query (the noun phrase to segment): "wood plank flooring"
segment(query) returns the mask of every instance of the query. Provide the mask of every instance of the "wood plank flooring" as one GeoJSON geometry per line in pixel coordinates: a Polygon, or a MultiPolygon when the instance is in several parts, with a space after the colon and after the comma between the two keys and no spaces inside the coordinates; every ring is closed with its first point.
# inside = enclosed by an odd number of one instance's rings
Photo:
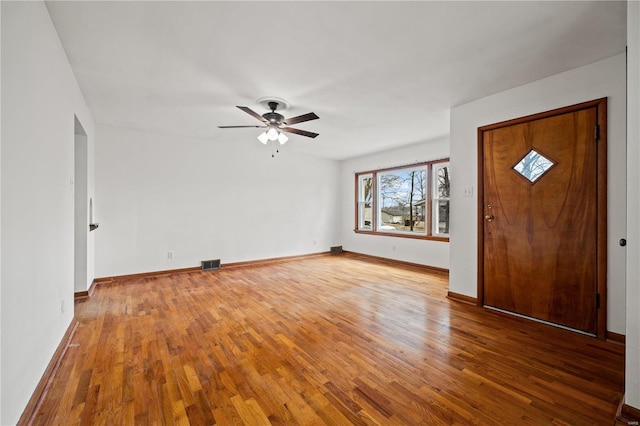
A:
{"type": "Polygon", "coordinates": [[[35,425],[297,425],[418,425],[612,425],[623,390],[623,347],[556,328],[512,317],[446,299],[448,277],[409,267],[397,267],[363,260],[354,255],[344,254],[270,264],[163,276],[98,286],[92,298],[76,304],[76,315],[80,324],[48,392],[35,417],[35,425]]]}

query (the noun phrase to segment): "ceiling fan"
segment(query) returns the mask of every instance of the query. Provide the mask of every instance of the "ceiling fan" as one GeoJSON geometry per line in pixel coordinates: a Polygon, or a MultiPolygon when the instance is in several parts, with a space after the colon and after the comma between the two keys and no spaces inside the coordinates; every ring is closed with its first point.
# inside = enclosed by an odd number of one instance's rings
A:
{"type": "Polygon", "coordinates": [[[312,138],[318,137],[318,133],[293,128],[287,126],[307,121],[314,120],[320,118],[313,112],[290,118],[286,118],[282,115],[276,112],[279,103],[275,101],[269,101],[268,105],[271,111],[261,115],[249,108],[244,106],[236,106],[240,109],[263,123],[262,125],[221,126],[218,128],[265,128],[266,130],[257,137],[264,145],[269,141],[277,141],[281,144],[287,143],[288,138],[283,132],[296,134],[312,138]]]}

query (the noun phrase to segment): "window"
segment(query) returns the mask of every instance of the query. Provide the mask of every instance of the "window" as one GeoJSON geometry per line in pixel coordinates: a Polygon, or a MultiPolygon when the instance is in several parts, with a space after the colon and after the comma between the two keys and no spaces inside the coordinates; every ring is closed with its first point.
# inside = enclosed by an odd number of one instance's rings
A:
{"type": "Polygon", "coordinates": [[[425,219],[426,183],[426,175],[427,171],[425,165],[413,168],[407,168],[377,172],[378,191],[377,216],[379,218],[377,231],[381,231],[414,233],[418,235],[426,235],[425,219]]]}
{"type": "Polygon", "coordinates": [[[364,175],[361,175],[358,180],[359,184],[358,186],[359,190],[358,203],[358,216],[359,220],[358,225],[358,229],[372,230],[372,209],[373,187],[373,178],[371,174],[364,175]]]}
{"type": "Polygon", "coordinates": [[[432,225],[433,235],[442,236],[449,236],[449,221],[450,199],[450,175],[449,177],[450,167],[448,162],[446,163],[433,164],[433,184],[432,211],[433,223],[432,225]]]}
{"type": "Polygon", "coordinates": [[[448,240],[449,228],[449,181],[450,169],[448,160],[439,160],[410,166],[356,173],[357,194],[356,199],[356,232],[389,235],[403,237],[448,240]]]}

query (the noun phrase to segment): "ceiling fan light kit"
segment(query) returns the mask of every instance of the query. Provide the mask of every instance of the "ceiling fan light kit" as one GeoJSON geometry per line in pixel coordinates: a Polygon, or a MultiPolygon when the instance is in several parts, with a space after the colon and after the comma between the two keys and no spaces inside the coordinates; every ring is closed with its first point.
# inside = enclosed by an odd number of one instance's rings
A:
{"type": "Polygon", "coordinates": [[[267,135],[270,141],[271,140],[276,140],[278,137],[279,132],[278,131],[276,127],[270,126],[269,130],[267,131],[267,135]]]}
{"type": "Polygon", "coordinates": [[[289,138],[283,133],[279,133],[277,138],[278,142],[282,145],[286,143],[287,142],[289,138]]]}
{"type": "Polygon", "coordinates": [[[269,140],[269,137],[268,137],[266,132],[263,132],[258,136],[258,140],[262,143],[266,145],[269,140]]]}
{"type": "Polygon", "coordinates": [[[277,141],[282,145],[286,143],[289,139],[284,133],[292,133],[312,138],[318,137],[317,133],[307,131],[289,127],[291,125],[320,118],[316,114],[312,112],[287,119],[282,115],[276,112],[277,107],[288,107],[288,102],[275,98],[269,99],[263,98],[258,100],[259,104],[267,104],[271,111],[261,115],[249,108],[244,106],[236,106],[240,109],[263,123],[261,126],[253,125],[245,126],[217,126],[220,128],[262,128],[266,129],[258,136],[258,140],[265,145],[270,141],[277,141]]]}
{"type": "Polygon", "coordinates": [[[285,134],[280,132],[277,127],[273,126],[269,126],[268,130],[262,133],[257,137],[260,142],[266,145],[270,141],[278,141],[282,145],[287,142],[289,138],[285,134]]]}

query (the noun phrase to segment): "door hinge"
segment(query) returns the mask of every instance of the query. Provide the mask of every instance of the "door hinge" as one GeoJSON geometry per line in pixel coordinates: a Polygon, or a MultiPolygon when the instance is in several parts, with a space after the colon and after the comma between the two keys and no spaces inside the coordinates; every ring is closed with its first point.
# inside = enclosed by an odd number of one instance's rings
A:
{"type": "Polygon", "coordinates": [[[600,307],[600,295],[599,293],[595,293],[595,299],[596,309],[599,309],[600,307]]]}
{"type": "Polygon", "coordinates": [[[596,124],[594,134],[595,141],[598,141],[600,138],[600,126],[596,124]]]}

